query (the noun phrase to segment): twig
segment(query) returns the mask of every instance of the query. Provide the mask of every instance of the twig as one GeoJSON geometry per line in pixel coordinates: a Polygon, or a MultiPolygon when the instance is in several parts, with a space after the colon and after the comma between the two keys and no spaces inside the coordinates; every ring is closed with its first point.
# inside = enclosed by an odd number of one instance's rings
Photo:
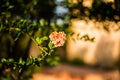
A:
{"type": "Polygon", "coordinates": [[[38,48],[42,50],[45,54],[45,55],[50,54],[44,50],[35,40],[28,32],[27,34],[35,44],[37,47],[38,45],[38,48]]]}

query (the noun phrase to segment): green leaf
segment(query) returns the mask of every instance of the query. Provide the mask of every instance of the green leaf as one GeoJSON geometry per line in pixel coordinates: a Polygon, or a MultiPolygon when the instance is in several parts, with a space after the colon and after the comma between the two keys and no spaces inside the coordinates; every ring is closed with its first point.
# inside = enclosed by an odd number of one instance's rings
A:
{"type": "Polygon", "coordinates": [[[14,66],[13,69],[14,71],[16,68],[16,66],[14,66]]]}
{"type": "Polygon", "coordinates": [[[19,28],[15,28],[16,31],[21,31],[21,29],[19,28]]]}
{"type": "Polygon", "coordinates": [[[53,43],[50,41],[48,45],[48,46],[51,50],[53,46],[53,43]]]}
{"type": "Polygon", "coordinates": [[[11,5],[7,8],[10,9],[14,7],[15,6],[11,5]]]}
{"type": "Polygon", "coordinates": [[[3,63],[7,61],[4,57],[1,61],[3,63]]]}
{"type": "Polygon", "coordinates": [[[19,70],[19,73],[21,73],[22,69],[21,67],[19,70]]]}
{"type": "Polygon", "coordinates": [[[17,41],[21,35],[23,33],[19,32],[18,33],[15,38],[14,41],[17,41]]]}
{"type": "Polygon", "coordinates": [[[14,62],[14,60],[12,59],[8,59],[9,62],[14,62]]]}
{"type": "Polygon", "coordinates": [[[19,64],[22,65],[26,64],[24,63],[26,62],[22,60],[22,58],[19,59],[19,64]]]}
{"type": "Polygon", "coordinates": [[[44,26],[44,19],[40,19],[39,22],[41,26],[44,26]]]}
{"type": "Polygon", "coordinates": [[[52,49],[49,51],[50,54],[55,51],[52,49]]]}
{"type": "Polygon", "coordinates": [[[41,61],[43,59],[39,57],[39,58],[36,59],[39,61],[41,61]]]}
{"type": "Polygon", "coordinates": [[[42,41],[48,40],[48,37],[47,36],[41,37],[43,38],[36,37],[36,41],[38,44],[42,44],[44,42],[42,41]]]}
{"type": "Polygon", "coordinates": [[[33,57],[31,55],[30,58],[27,59],[26,64],[28,66],[32,65],[33,63],[33,57]]]}
{"type": "Polygon", "coordinates": [[[48,40],[48,38],[49,37],[45,36],[39,39],[45,40],[48,40]]]}
{"type": "Polygon", "coordinates": [[[39,37],[36,37],[36,41],[39,45],[40,41],[39,37]]]}
{"type": "Polygon", "coordinates": [[[22,58],[20,58],[19,61],[20,64],[22,64],[22,58]]]}

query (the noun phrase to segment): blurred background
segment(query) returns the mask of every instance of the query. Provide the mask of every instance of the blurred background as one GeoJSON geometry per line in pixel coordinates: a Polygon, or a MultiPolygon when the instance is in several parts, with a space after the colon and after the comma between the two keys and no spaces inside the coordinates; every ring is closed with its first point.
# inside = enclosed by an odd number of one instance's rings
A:
{"type": "MultiPolygon", "coordinates": [[[[42,69],[37,67],[31,79],[32,80],[119,80],[120,78],[120,72],[119,74],[120,66],[120,0],[0,0],[0,59],[5,58],[13,58],[17,61],[21,56],[25,61],[28,56],[32,56],[37,57],[40,53],[41,52],[28,36],[17,31],[12,30],[11,27],[16,27],[18,26],[24,30],[25,29],[32,33],[33,36],[36,35],[40,37],[45,36],[49,36],[50,33],[54,31],[64,31],[67,35],[67,40],[64,46],[56,49],[57,52],[51,56],[46,57],[44,61],[42,69]],[[24,25],[24,21],[19,22],[20,19],[24,19],[28,21],[26,25],[24,26],[19,25],[19,23],[24,25]],[[31,22],[33,25],[29,27],[28,27],[31,22]],[[10,28],[10,30],[7,29],[10,28]]],[[[46,46],[46,42],[42,45],[46,46]]],[[[0,70],[2,71],[2,67],[0,70]]]]}

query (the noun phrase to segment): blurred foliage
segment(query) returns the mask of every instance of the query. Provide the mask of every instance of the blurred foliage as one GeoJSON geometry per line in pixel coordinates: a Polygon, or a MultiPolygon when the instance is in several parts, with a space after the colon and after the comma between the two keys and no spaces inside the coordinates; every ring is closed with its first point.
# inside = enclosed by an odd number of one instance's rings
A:
{"type": "Polygon", "coordinates": [[[109,0],[67,0],[69,11],[71,15],[71,18],[76,18],[85,19],[87,16],[87,18],[99,20],[99,21],[107,19],[109,20],[120,21],[120,14],[119,16],[120,10],[120,1],[118,0],[111,0],[111,2],[106,2],[109,0]]]}
{"type": "Polygon", "coordinates": [[[87,41],[94,42],[95,38],[95,37],[90,38],[88,34],[80,35],[80,33],[72,32],[71,30],[70,35],[71,39],[75,42],[76,40],[80,40],[87,41]],[[75,37],[76,38],[73,37],[74,35],[75,37]]]}
{"type": "Polygon", "coordinates": [[[54,15],[53,10],[56,5],[55,6],[54,0],[49,0],[45,1],[41,0],[1,0],[0,3],[0,7],[1,5],[0,9],[0,13],[3,14],[7,14],[6,17],[8,16],[12,18],[18,17],[27,18],[31,20],[37,19],[44,18],[48,20],[50,20],[53,15],[54,15]]]}
{"type": "MultiPolygon", "coordinates": [[[[107,32],[113,32],[111,31],[115,32],[116,30],[116,32],[120,30],[120,23],[119,25],[120,21],[120,0],[66,0],[67,5],[66,3],[68,10],[69,8],[69,16],[71,20],[72,23],[72,19],[77,19],[78,21],[81,20],[81,23],[83,19],[86,23],[87,24],[91,21],[96,24],[96,22],[100,23],[96,26],[95,24],[95,28],[99,29],[103,29],[107,32]]],[[[96,39],[93,37],[91,38],[90,39],[89,34],[80,35],[82,34],[71,31],[69,31],[67,32],[71,34],[69,34],[71,38],[74,42],[78,40],[90,41],[92,42],[96,39]]],[[[116,64],[119,70],[120,66],[120,59],[118,56],[118,60],[116,64]]],[[[76,59],[75,61],[74,63],[80,64],[78,63],[76,59]]],[[[70,24],[70,26],[76,27],[76,25],[75,26],[70,24]]],[[[77,26],[77,28],[79,27],[84,27],[83,26],[78,26],[80,25],[77,26]]],[[[81,60],[78,60],[79,63],[80,61],[81,63],[81,60]]],[[[82,60],[83,64],[84,62],[82,60]]],[[[76,28],[76,32],[77,30],[76,28]]],[[[79,21],[78,23],[79,24],[79,21]]],[[[80,29],[82,28],[79,28],[80,29]]]]}

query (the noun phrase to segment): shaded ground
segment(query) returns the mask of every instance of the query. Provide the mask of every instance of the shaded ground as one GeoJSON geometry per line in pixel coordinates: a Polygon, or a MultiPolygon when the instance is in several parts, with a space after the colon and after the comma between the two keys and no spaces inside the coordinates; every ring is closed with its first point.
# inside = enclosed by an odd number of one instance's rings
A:
{"type": "Polygon", "coordinates": [[[78,66],[68,65],[67,65],[62,64],[58,65],[54,67],[47,67],[43,68],[40,72],[34,74],[33,76],[33,80],[120,80],[120,75],[119,71],[114,69],[115,70],[109,70],[97,69],[86,67],[82,67],[78,66]]]}

